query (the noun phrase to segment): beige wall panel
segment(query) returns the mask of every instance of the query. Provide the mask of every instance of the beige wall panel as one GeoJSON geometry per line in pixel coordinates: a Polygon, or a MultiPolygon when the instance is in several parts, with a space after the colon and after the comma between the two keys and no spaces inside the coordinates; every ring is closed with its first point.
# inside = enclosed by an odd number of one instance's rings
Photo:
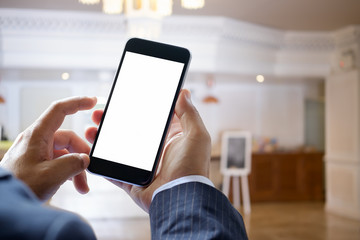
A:
{"type": "Polygon", "coordinates": [[[326,156],[332,159],[336,158],[339,161],[345,161],[358,162],[360,161],[359,156],[359,127],[360,123],[359,116],[359,110],[360,106],[359,101],[359,76],[358,71],[353,71],[351,72],[334,75],[327,79],[326,84],[326,122],[327,120],[326,129],[326,140],[327,144],[326,149],[326,156]]]}
{"type": "Polygon", "coordinates": [[[326,81],[326,182],[326,206],[328,211],[347,217],[360,219],[360,139],[360,79],[358,70],[346,72],[341,72],[331,75],[326,81]]]}
{"type": "Polygon", "coordinates": [[[327,180],[326,187],[327,191],[326,196],[327,201],[326,203],[326,207],[328,211],[346,216],[357,219],[360,219],[360,190],[359,186],[360,178],[360,166],[351,164],[347,164],[347,165],[328,162],[326,168],[326,176],[327,180]]]}

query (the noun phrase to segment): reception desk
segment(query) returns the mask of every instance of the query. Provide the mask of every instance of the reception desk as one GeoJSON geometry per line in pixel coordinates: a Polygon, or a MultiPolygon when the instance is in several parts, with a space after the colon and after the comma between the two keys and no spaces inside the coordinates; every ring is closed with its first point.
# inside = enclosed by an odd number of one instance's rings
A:
{"type": "Polygon", "coordinates": [[[324,165],[323,158],[324,154],[320,152],[308,153],[299,153],[252,153],[252,166],[251,173],[249,176],[249,183],[251,202],[268,201],[294,201],[317,200],[324,200],[324,165]]]}
{"type": "MultiPolygon", "coordinates": [[[[302,152],[275,152],[273,153],[252,153],[252,165],[251,172],[249,176],[249,189],[251,202],[280,201],[320,201],[324,200],[325,193],[324,186],[324,160],[323,162],[324,153],[320,152],[314,152],[310,153],[302,152]]],[[[217,154],[212,156],[210,178],[214,183],[217,188],[221,189],[222,183],[222,176],[220,172],[220,156],[217,154]]],[[[230,190],[229,198],[232,199],[232,186],[230,190]]]]}

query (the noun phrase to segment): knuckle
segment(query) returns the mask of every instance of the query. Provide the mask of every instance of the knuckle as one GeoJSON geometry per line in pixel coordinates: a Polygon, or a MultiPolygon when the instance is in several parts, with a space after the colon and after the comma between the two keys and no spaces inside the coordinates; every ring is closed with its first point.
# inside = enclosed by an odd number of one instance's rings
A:
{"type": "Polygon", "coordinates": [[[67,159],[65,163],[66,164],[67,164],[69,169],[71,169],[71,172],[76,172],[80,170],[85,169],[85,165],[84,162],[81,157],[80,154],[76,153],[71,153],[73,154],[69,154],[67,159]]]}
{"type": "Polygon", "coordinates": [[[51,103],[50,107],[50,111],[53,112],[62,112],[64,116],[65,115],[74,114],[72,113],[76,112],[76,109],[80,109],[82,104],[82,97],[70,97],[72,98],[67,98],[58,100],[51,103]]]}
{"type": "Polygon", "coordinates": [[[49,113],[52,114],[57,112],[61,112],[65,111],[63,109],[63,102],[61,100],[57,100],[57,101],[52,102],[49,107],[48,110],[49,113]]]}
{"type": "Polygon", "coordinates": [[[51,165],[47,164],[44,164],[39,172],[39,176],[40,175],[42,179],[51,179],[53,177],[53,173],[51,165]]]}
{"type": "Polygon", "coordinates": [[[56,101],[54,104],[53,109],[55,112],[61,112],[65,115],[67,115],[65,107],[65,101],[61,100],[58,100],[60,101],[56,101]]]}
{"type": "Polygon", "coordinates": [[[79,155],[81,154],[74,154],[73,157],[74,161],[73,159],[74,168],[77,169],[85,169],[86,167],[84,162],[81,156],[79,155]]]}
{"type": "Polygon", "coordinates": [[[77,136],[75,132],[73,130],[67,129],[58,129],[56,132],[56,134],[68,136],[66,137],[69,137],[70,141],[73,137],[77,136]]]}
{"type": "Polygon", "coordinates": [[[61,100],[57,100],[53,102],[52,102],[50,106],[51,111],[52,110],[56,110],[60,108],[61,108],[62,102],[61,100]]]}
{"type": "Polygon", "coordinates": [[[42,138],[43,137],[41,137],[43,133],[40,125],[35,123],[34,124],[19,135],[19,139],[22,141],[24,141],[29,144],[35,144],[39,142],[42,138]]]}

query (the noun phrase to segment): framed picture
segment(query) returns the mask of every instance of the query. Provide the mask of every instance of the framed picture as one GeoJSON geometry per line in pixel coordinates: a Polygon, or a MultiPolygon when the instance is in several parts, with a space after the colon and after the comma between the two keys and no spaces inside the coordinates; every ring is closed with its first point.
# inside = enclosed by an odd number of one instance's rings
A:
{"type": "Polygon", "coordinates": [[[251,133],[247,131],[228,131],[223,133],[222,137],[221,156],[221,172],[225,175],[248,175],[251,170],[251,133]]]}

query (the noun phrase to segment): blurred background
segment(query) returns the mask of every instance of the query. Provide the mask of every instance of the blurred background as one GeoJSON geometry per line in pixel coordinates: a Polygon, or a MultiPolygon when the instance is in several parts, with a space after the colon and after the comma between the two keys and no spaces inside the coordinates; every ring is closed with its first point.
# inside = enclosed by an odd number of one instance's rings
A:
{"type": "MultiPolygon", "coordinates": [[[[220,190],[223,186],[223,176],[220,170],[222,154],[222,133],[243,130],[251,133],[251,171],[248,176],[251,212],[244,212],[241,206],[236,206],[243,215],[251,239],[360,239],[360,47],[360,2],[356,0],[319,0],[315,1],[275,0],[149,0],[50,0],[0,0],[0,124],[1,130],[0,159],[17,135],[28,126],[55,100],[76,95],[98,96],[97,108],[104,107],[125,43],[130,37],[139,37],[186,47],[192,52],[192,60],[184,87],[191,90],[193,101],[203,118],[212,138],[211,179],[220,190]]],[[[84,196],[78,195],[69,182],[55,195],[49,204],[78,213],[91,223],[100,239],[150,239],[150,229],[147,214],[137,207],[125,193],[102,178],[88,174],[91,192],[84,196]]],[[[86,111],[67,118],[62,127],[71,129],[83,137],[85,129],[92,124],[90,118],[92,111],[86,111]]],[[[235,187],[231,183],[230,200],[234,202],[235,187]]]]}

